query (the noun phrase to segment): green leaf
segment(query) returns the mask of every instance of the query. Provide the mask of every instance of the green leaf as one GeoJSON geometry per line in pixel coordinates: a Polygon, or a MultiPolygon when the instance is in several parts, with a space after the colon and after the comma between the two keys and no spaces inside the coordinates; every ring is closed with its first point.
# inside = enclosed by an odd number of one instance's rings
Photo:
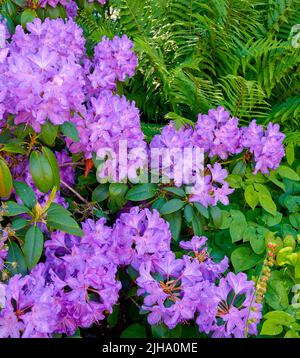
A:
{"type": "Polygon", "coordinates": [[[211,206],[209,210],[215,227],[218,228],[222,225],[222,220],[223,220],[222,216],[222,212],[221,209],[216,206],[211,206]]]}
{"type": "Polygon", "coordinates": [[[117,212],[127,201],[126,196],[125,196],[128,189],[128,185],[121,183],[113,183],[109,185],[109,194],[108,207],[112,213],[117,212]]]}
{"type": "Polygon", "coordinates": [[[288,164],[291,165],[293,164],[295,158],[295,154],[294,145],[293,143],[289,143],[286,147],[286,156],[288,164]]]}
{"type": "Polygon", "coordinates": [[[51,166],[49,162],[45,156],[40,153],[36,152],[32,152],[30,156],[30,172],[34,182],[37,187],[41,192],[46,193],[47,193],[52,189],[53,185],[54,179],[51,166]]]}
{"type": "Polygon", "coordinates": [[[7,143],[1,148],[1,152],[2,151],[10,153],[19,154],[23,154],[23,156],[26,152],[22,146],[18,143],[7,143]]]}
{"type": "Polygon", "coordinates": [[[295,277],[296,279],[300,279],[300,261],[298,261],[295,267],[295,277]]]}
{"type": "Polygon", "coordinates": [[[269,280],[265,297],[265,299],[269,306],[274,309],[279,311],[287,309],[289,305],[289,301],[287,289],[286,285],[287,285],[286,279],[283,277],[279,277],[279,276],[276,271],[273,271],[269,280]]]}
{"type": "Polygon", "coordinates": [[[186,193],[185,192],[182,188],[172,187],[163,187],[162,189],[165,191],[172,193],[180,197],[186,197],[186,193]]]}
{"type": "Polygon", "coordinates": [[[189,204],[185,206],[184,210],[184,214],[185,218],[188,223],[192,222],[194,215],[193,207],[189,204]]]}
{"type": "Polygon", "coordinates": [[[270,335],[274,336],[275,335],[279,335],[283,330],[283,329],[282,325],[278,324],[277,323],[270,320],[266,320],[268,321],[265,321],[262,327],[261,334],[262,335],[270,335]]]}
{"type": "Polygon", "coordinates": [[[83,236],[83,233],[77,222],[71,217],[67,215],[62,215],[58,216],[54,214],[47,214],[47,226],[48,226],[52,229],[60,230],[69,234],[77,236],[83,236]]]}
{"type": "Polygon", "coordinates": [[[262,254],[265,250],[265,242],[264,237],[254,234],[256,235],[251,236],[250,239],[250,244],[253,250],[256,254],[262,254]]]}
{"type": "Polygon", "coordinates": [[[171,214],[165,215],[164,218],[168,221],[170,225],[170,229],[172,236],[173,240],[177,241],[180,235],[182,223],[182,216],[180,211],[178,211],[171,214]]]}
{"type": "Polygon", "coordinates": [[[233,188],[241,188],[242,186],[242,179],[241,175],[237,174],[231,174],[227,176],[226,181],[232,189],[233,188]]]}
{"type": "Polygon", "coordinates": [[[246,202],[252,209],[253,211],[259,202],[259,195],[257,191],[255,190],[253,185],[248,185],[245,190],[244,194],[246,202]]]}
{"type": "Polygon", "coordinates": [[[11,194],[13,185],[12,178],[9,168],[6,163],[5,161],[0,158],[0,197],[4,198],[8,198],[10,195],[11,194]]]}
{"type": "Polygon", "coordinates": [[[199,213],[207,219],[209,219],[209,213],[208,209],[203,206],[202,204],[195,202],[193,203],[195,208],[197,209],[199,213]]]}
{"type": "Polygon", "coordinates": [[[194,234],[194,235],[199,236],[201,236],[203,233],[203,228],[201,220],[201,217],[199,213],[195,213],[195,214],[192,220],[192,226],[194,234]]]}
{"type": "Polygon", "coordinates": [[[7,206],[7,210],[6,208],[5,215],[8,216],[15,216],[21,214],[26,214],[24,213],[30,214],[30,210],[26,207],[22,205],[16,203],[12,201],[8,201],[6,204],[7,206]]]}
{"type": "Polygon", "coordinates": [[[60,175],[58,163],[55,155],[50,149],[46,147],[42,147],[42,151],[45,157],[48,161],[50,165],[52,170],[53,182],[53,187],[54,185],[57,189],[57,190],[59,189],[60,181],[60,175]]]}
{"type": "Polygon", "coordinates": [[[109,195],[109,185],[107,184],[99,184],[93,192],[92,195],[92,200],[95,202],[101,202],[107,199],[109,195]]]}
{"type": "Polygon", "coordinates": [[[170,214],[177,211],[181,209],[185,204],[182,200],[174,198],[167,202],[161,207],[160,211],[161,215],[165,215],[170,214]]]}
{"type": "Polygon", "coordinates": [[[126,195],[126,198],[131,201],[140,201],[147,200],[155,196],[158,190],[157,185],[149,183],[144,183],[146,184],[139,184],[134,186],[130,189],[128,191],[126,195]]]}
{"type": "Polygon", "coordinates": [[[25,242],[23,247],[23,251],[27,265],[28,269],[32,269],[38,262],[41,256],[43,251],[44,239],[43,234],[40,229],[36,226],[31,226],[28,230],[25,236],[25,242]]]}
{"type": "Polygon", "coordinates": [[[42,124],[41,134],[40,138],[45,144],[49,146],[53,146],[55,142],[56,136],[57,138],[58,129],[59,127],[52,124],[48,122],[46,122],[43,126],[42,124]]]}
{"type": "Polygon", "coordinates": [[[80,140],[79,136],[78,131],[74,123],[72,122],[64,122],[61,126],[61,130],[64,135],[69,138],[73,141],[75,142],[79,142],[80,140]]]}
{"type": "Polygon", "coordinates": [[[277,168],[276,172],[283,178],[285,178],[296,181],[299,181],[300,179],[299,175],[292,169],[289,167],[282,165],[281,165],[277,168]]]}
{"type": "Polygon", "coordinates": [[[276,205],[273,200],[271,195],[267,187],[261,184],[254,184],[255,186],[255,188],[258,192],[259,198],[259,202],[263,209],[270,213],[270,214],[275,215],[277,211],[276,205]]]}
{"type": "Polygon", "coordinates": [[[272,321],[278,324],[289,326],[291,323],[295,322],[295,318],[293,316],[286,312],[282,311],[271,311],[264,315],[264,318],[272,321]]]}
{"type": "Polygon", "coordinates": [[[233,265],[236,272],[245,271],[253,267],[257,264],[262,260],[262,258],[253,252],[251,248],[246,246],[241,246],[234,250],[231,256],[231,260],[233,265]]]}
{"type": "Polygon", "coordinates": [[[164,324],[160,324],[158,325],[152,325],[151,327],[153,338],[166,338],[169,330],[164,324]]]}
{"type": "Polygon", "coordinates": [[[23,275],[27,274],[27,266],[25,258],[22,251],[18,245],[14,242],[8,243],[9,247],[9,248],[6,260],[6,265],[11,275],[19,274],[19,273],[23,275]],[[16,266],[14,265],[16,262],[16,266]]]}
{"type": "Polygon", "coordinates": [[[241,211],[235,210],[231,210],[230,212],[233,219],[230,224],[229,229],[232,240],[232,242],[235,242],[243,239],[243,235],[245,230],[247,226],[247,223],[244,215],[241,211]]]}
{"type": "Polygon", "coordinates": [[[120,337],[121,338],[145,338],[147,337],[146,334],[145,326],[141,325],[142,324],[135,323],[126,328],[122,333],[120,337]]]}
{"type": "Polygon", "coordinates": [[[36,203],[36,198],[33,189],[24,183],[19,181],[14,181],[13,183],[16,193],[22,201],[26,207],[27,206],[29,209],[33,209],[36,203]]]}
{"type": "Polygon", "coordinates": [[[113,308],[113,312],[108,316],[107,321],[109,325],[110,328],[114,328],[118,323],[120,318],[120,307],[119,305],[115,305],[113,308]]]}
{"type": "Polygon", "coordinates": [[[20,217],[17,217],[12,220],[12,222],[11,229],[15,231],[21,230],[22,229],[29,225],[30,221],[20,217]]]}
{"type": "Polygon", "coordinates": [[[53,229],[61,230],[70,234],[77,236],[83,236],[83,233],[77,222],[71,217],[71,213],[67,210],[60,206],[60,205],[53,203],[47,211],[47,225],[53,229]]]}
{"type": "Polygon", "coordinates": [[[290,223],[297,229],[299,230],[300,228],[300,213],[292,213],[291,215],[290,213],[289,219],[290,223]]]}
{"type": "Polygon", "coordinates": [[[26,10],[22,12],[21,17],[21,25],[24,27],[26,27],[26,24],[30,22],[33,22],[37,15],[35,11],[36,10],[30,9],[26,9],[26,10]]]}

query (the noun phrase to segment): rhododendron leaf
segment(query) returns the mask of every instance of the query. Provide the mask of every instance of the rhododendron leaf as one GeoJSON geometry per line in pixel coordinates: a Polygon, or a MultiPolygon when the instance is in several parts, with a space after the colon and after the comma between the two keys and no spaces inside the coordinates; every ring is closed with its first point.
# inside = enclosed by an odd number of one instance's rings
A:
{"type": "Polygon", "coordinates": [[[178,199],[171,199],[171,200],[166,202],[160,209],[160,211],[161,215],[165,215],[170,214],[177,211],[181,209],[185,204],[182,200],[178,199]]]}
{"type": "Polygon", "coordinates": [[[57,138],[58,129],[59,127],[48,122],[43,125],[42,126],[41,135],[41,139],[45,144],[49,146],[53,146],[55,142],[56,136],[57,138]]]}
{"type": "Polygon", "coordinates": [[[107,321],[109,325],[110,328],[114,328],[118,323],[120,318],[120,307],[119,305],[115,305],[113,309],[113,312],[108,316],[107,321]]]}
{"type": "Polygon", "coordinates": [[[66,215],[64,216],[58,216],[51,214],[47,216],[47,225],[52,229],[60,230],[67,233],[77,236],[81,236],[84,234],[83,233],[77,222],[71,217],[66,215]]]}
{"type": "Polygon", "coordinates": [[[203,216],[207,219],[209,219],[209,213],[208,209],[201,204],[196,202],[195,201],[194,206],[202,216],[203,216]]]}
{"type": "Polygon", "coordinates": [[[22,229],[29,225],[30,221],[20,217],[17,217],[12,220],[12,224],[11,226],[12,230],[17,231],[22,229]]]}
{"type": "Polygon", "coordinates": [[[12,191],[13,186],[12,177],[10,170],[5,161],[0,158],[0,198],[8,198],[10,195],[12,191]]]}
{"type": "Polygon", "coordinates": [[[139,184],[134,186],[130,189],[128,191],[126,195],[126,198],[131,201],[140,201],[147,200],[155,196],[158,190],[157,185],[150,183],[147,183],[143,184],[139,184]]]}
{"type": "Polygon", "coordinates": [[[57,190],[59,189],[60,181],[60,176],[58,163],[56,157],[52,151],[48,148],[46,147],[42,147],[42,151],[44,155],[47,159],[51,167],[53,179],[53,186],[55,186],[57,190]]]}
{"type": "Polygon", "coordinates": [[[37,187],[41,192],[46,193],[50,191],[53,186],[54,180],[54,178],[51,165],[48,160],[43,154],[36,152],[32,152],[30,156],[30,172],[34,182],[37,187]]]}
{"type": "Polygon", "coordinates": [[[9,271],[12,275],[14,275],[19,273],[23,275],[27,274],[27,266],[25,258],[22,251],[18,245],[14,242],[10,242],[12,243],[9,243],[9,247],[6,264],[9,271]]]}
{"type": "Polygon", "coordinates": [[[14,181],[13,183],[16,193],[20,198],[26,207],[27,206],[30,210],[31,208],[32,210],[36,203],[36,198],[33,189],[26,184],[22,182],[18,181],[14,181]]]}
{"type": "Polygon", "coordinates": [[[96,202],[101,202],[107,199],[109,195],[109,185],[107,184],[99,184],[93,192],[92,195],[92,200],[96,202]]]}
{"type": "Polygon", "coordinates": [[[71,141],[77,142],[81,141],[80,140],[79,136],[78,131],[74,123],[72,122],[64,122],[61,126],[61,130],[64,135],[69,138],[73,140],[71,141]]]}
{"type": "Polygon", "coordinates": [[[164,217],[169,223],[170,224],[170,228],[173,240],[177,241],[180,235],[182,223],[182,216],[180,211],[178,211],[171,214],[165,215],[164,217]]]}
{"type": "Polygon", "coordinates": [[[125,329],[122,333],[120,337],[123,338],[146,338],[146,331],[145,326],[141,325],[142,324],[135,323],[125,329]]]}
{"type": "Polygon", "coordinates": [[[24,27],[26,27],[26,25],[28,22],[32,22],[37,16],[35,10],[31,9],[27,9],[23,11],[21,15],[21,25],[24,27]]]}
{"type": "Polygon", "coordinates": [[[27,265],[28,268],[31,269],[37,264],[41,256],[43,251],[44,239],[43,234],[39,228],[35,225],[29,228],[26,234],[23,249],[23,251],[27,265]]]}
{"type": "Polygon", "coordinates": [[[21,154],[25,154],[26,152],[22,146],[20,145],[22,144],[14,143],[7,143],[1,148],[1,152],[2,151],[10,153],[21,154]]]}
{"type": "Polygon", "coordinates": [[[6,204],[7,206],[7,210],[6,208],[5,215],[8,216],[15,216],[21,214],[26,214],[24,213],[30,214],[30,210],[26,207],[22,205],[16,203],[12,201],[8,201],[6,204]]]}
{"type": "Polygon", "coordinates": [[[199,213],[195,213],[195,214],[192,220],[192,226],[194,234],[194,235],[199,236],[201,236],[203,233],[203,228],[200,215],[199,213]]]}
{"type": "Polygon", "coordinates": [[[185,197],[186,195],[185,191],[183,190],[185,189],[174,187],[163,187],[162,189],[166,191],[174,194],[181,197],[185,197]]]}
{"type": "Polygon", "coordinates": [[[189,204],[185,206],[184,211],[184,216],[187,222],[191,223],[194,215],[193,207],[189,204]]]}
{"type": "Polygon", "coordinates": [[[151,207],[153,209],[157,209],[155,210],[160,211],[160,208],[167,202],[165,198],[161,197],[158,197],[153,203],[151,207]]]}

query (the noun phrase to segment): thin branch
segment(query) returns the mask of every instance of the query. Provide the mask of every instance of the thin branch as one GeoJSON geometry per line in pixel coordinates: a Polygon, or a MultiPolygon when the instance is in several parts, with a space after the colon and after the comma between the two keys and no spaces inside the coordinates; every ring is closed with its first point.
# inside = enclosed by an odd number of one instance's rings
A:
{"type": "Polygon", "coordinates": [[[61,184],[62,184],[69,190],[74,194],[83,202],[86,204],[90,204],[86,199],[82,197],[79,193],[66,183],[62,180],[61,179],[61,184]]]}

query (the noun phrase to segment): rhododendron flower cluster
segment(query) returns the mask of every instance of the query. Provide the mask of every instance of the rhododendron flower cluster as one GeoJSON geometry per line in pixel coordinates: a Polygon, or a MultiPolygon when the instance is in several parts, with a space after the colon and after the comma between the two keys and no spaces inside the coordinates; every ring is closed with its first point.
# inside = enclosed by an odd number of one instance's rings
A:
{"type": "Polygon", "coordinates": [[[82,30],[70,19],[65,23],[62,19],[51,20],[47,19],[42,23],[40,19],[35,19],[33,23],[27,23],[29,33],[25,33],[21,26],[17,26],[16,32],[12,37],[8,55],[6,59],[6,70],[1,75],[0,82],[6,84],[6,95],[3,100],[7,113],[15,114],[15,124],[23,123],[30,124],[36,131],[40,132],[40,126],[48,120],[55,125],[71,120],[71,111],[80,111],[84,98],[84,89],[85,82],[79,60],[83,57],[85,40],[82,35],[82,30]]]}
{"type": "Polygon", "coordinates": [[[94,58],[92,62],[88,61],[86,63],[86,68],[91,85],[96,94],[103,90],[115,90],[117,81],[124,82],[127,76],[131,78],[134,74],[137,63],[137,57],[133,51],[133,44],[125,34],[121,37],[115,36],[111,41],[104,36],[101,41],[96,46],[94,50],[94,58]]]}
{"type": "Polygon", "coordinates": [[[83,225],[84,237],[80,238],[59,232],[52,233],[52,238],[45,243],[46,262],[38,265],[27,276],[16,275],[12,277],[6,285],[0,285],[6,289],[4,306],[0,313],[0,337],[24,337],[50,337],[54,333],[64,333],[72,335],[78,326],[87,327],[105,318],[105,312],[112,312],[112,306],[118,301],[118,295],[121,285],[116,279],[117,266],[109,259],[108,252],[111,245],[111,229],[105,226],[105,220],[101,219],[97,222],[88,219],[83,225]]]}
{"type": "Polygon", "coordinates": [[[254,282],[246,280],[246,275],[241,273],[237,275],[230,273],[224,278],[221,277],[228,267],[227,256],[217,264],[211,259],[205,246],[207,238],[194,236],[191,241],[181,241],[180,246],[188,252],[181,259],[176,258],[170,247],[171,236],[168,223],[163,220],[156,211],[135,207],[128,213],[123,213],[112,228],[108,227],[104,218],[96,221],[89,219],[82,224],[84,234],[82,238],[60,232],[53,232],[50,239],[45,242],[45,250],[46,262],[38,265],[26,276],[16,275],[0,287],[5,293],[4,306],[0,312],[0,337],[50,337],[54,333],[73,334],[77,327],[87,327],[104,319],[106,311],[112,313],[112,307],[118,300],[118,294],[122,284],[116,280],[118,266],[132,266],[140,273],[136,281],[139,288],[138,294],[144,296],[143,309],[149,312],[147,321],[153,325],[163,322],[171,329],[188,320],[196,319],[200,330],[221,337],[241,337],[248,323],[249,333],[256,334],[256,325],[260,318],[260,305],[253,306],[251,298],[253,294],[254,282]],[[228,302],[228,296],[232,290],[234,294],[228,302]]]}
{"type": "Polygon", "coordinates": [[[129,213],[122,213],[115,223],[113,233],[113,243],[112,248],[113,258],[117,258],[122,265],[131,265],[133,268],[138,269],[141,263],[149,262],[150,268],[154,267],[170,249],[171,235],[168,223],[160,217],[158,212],[154,209],[152,213],[149,209],[141,209],[137,207],[133,207],[129,213]]]}
{"type": "Polygon", "coordinates": [[[219,107],[216,109],[210,109],[207,115],[199,114],[197,123],[196,125],[193,139],[197,145],[205,150],[209,155],[209,157],[218,156],[222,159],[227,159],[229,155],[240,153],[243,149],[241,142],[241,134],[238,125],[238,118],[230,118],[230,113],[226,111],[223,107],[219,107]]]}
{"type": "Polygon", "coordinates": [[[219,202],[227,206],[229,202],[228,195],[234,192],[234,189],[231,189],[228,184],[225,180],[228,174],[227,170],[222,168],[219,163],[215,163],[213,166],[208,163],[206,172],[208,172],[204,177],[204,182],[191,188],[191,194],[189,198],[189,202],[200,202],[203,206],[208,207],[209,205],[214,206],[219,202]]]}
{"type": "Polygon", "coordinates": [[[213,337],[243,337],[247,328],[251,334],[257,334],[256,326],[261,317],[261,306],[251,303],[254,291],[254,283],[247,280],[246,274],[240,273],[236,275],[230,272],[225,278],[221,277],[228,267],[228,260],[226,256],[221,262],[216,263],[210,258],[205,245],[207,239],[203,237],[194,237],[188,242],[181,242],[180,246],[190,253],[177,260],[174,253],[169,250],[154,268],[149,262],[143,262],[139,269],[139,276],[136,281],[139,287],[138,294],[144,296],[143,309],[149,312],[147,321],[152,325],[162,323],[166,324],[168,328],[173,329],[179,324],[197,318],[197,323],[201,332],[211,333],[213,337]],[[228,296],[233,290],[233,296],[228,296]]]}
{"type": "MultiPolygon", "coordinates": [[[[151,149],[158,149],[167,148],[174,153],[174,149],[193,148],[198,148],[203,150],[208,153],[208,157],[218,157],[223,160],[227,159],[231,155],[235,155],[240,153],[245,150],[252,154],[255,162],[255,168],[254,173],[261,172],[265,174],[269,173],[269,169],[276,169],[280,163],[285,154],[283,143],[285,136],[279,130],[279,125],[270,123],[265,133],[262,125],[257,125],[254,119],[248,127],[238,127],[238,118],[230,118],[230,113],[220,106],[216,109],[209,110],[207,115],[199,114],[197,123],[194,129],[189,126],[176,130],[174,124],[172,123],[162,129],[162,133],[154,136],[150,144],[151,149]]],[[[226,176],[224,171],[218,165],[214,171],[223,172],[221,181],[216,178],[216,172],[213,176],[205,174],[213,169],[209,166],[204,169],[204,183],[199,180],[197,181],[195,177],[203,175],[200,163],[193,163],[193,173],[194,177],[182,181],[177,184],[175,179],[174,184],[180,186],[183,184],[197,183],[192,190],[193,194],[192,198],[201,197],[204,205],[215,205],[219,200],[224,204],[228,203],[227,195],[232,192],[225,180],[226,176]],[[222,187],[214,189],[213,182],[222,184],[222,187]]],[[[174,179],[175,158],[173,158],[168,162],[163,163],[159,162],[153,169],[167,170],[170,180],[174,179]]]]}
{"type": "MultiPolygon", "coordinates": [[[[147,147],[141,127],[140,121],[139,112],[134,103],[130,103],[124,96],[113,95],[111,91],[103,91],[96,97],[91,97],[91,107],[87,112],[85,118],[77,119],[76,121],[80,138],[81,139],[78,143],[67,140],[71,152],[76,153],[84,152],[85,158],[91,158],[93,152],[97,154],[98,159],[106,160],[102,167],[99,175],[102,178],[115,174],[114,167],[119,168],[115,155],[119,155],[121,149],[120,146],[122,140],[125,144],[124,151],[132,153],[128,157],[128,169],[131,169],[131,176],[134,177],[138,169],[143,166],[145,159],[147,147]]],[[[122,180],[128,174],[125,169],[124,175],[118,172],[118,178],[113,177],[113,180],[122,180]]]]}
{"type": "Polygon", "coordinates": [[[285,154],[284,148],[282,143],[286,135],[280,132],[280,128],[278,124],[269,123],[265,132],[262,125],[257,125],[254,119],[249,125],[249,127],[243,128],[242,142],[245,147],[249,148],[249,150],[254,156],[255,164],[256,162],[254,173],[255,174],[259,171],[265,174],[269,174],[269,169],[276,169],[279,165],[281,161],[285,154]]]}

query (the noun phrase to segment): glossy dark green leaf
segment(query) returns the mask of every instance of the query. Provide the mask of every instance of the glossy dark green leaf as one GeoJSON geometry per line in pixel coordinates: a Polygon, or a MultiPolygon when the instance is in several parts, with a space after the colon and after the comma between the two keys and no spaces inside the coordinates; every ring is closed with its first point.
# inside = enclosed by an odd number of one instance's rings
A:
{"type": "Polygon", "coordinates": [[[61,126],[61,130],[64,135],[69,138],[73,141],[75,142],[79,142],[80,140],[79,136],[78,131],[74,123],[72,122],[64,122],[61,126]]]}
{"type": "Polygon", "coordinates": [[[16,193],[22,201],[26,207],[27,206],[29,209],[33,209],[36,203],[36,198],[33,189],[26,184],[22,182],[18,181],[14,181],[13,183],[16,193]]]}
{"type": "Polygon", "coordinates": [[[53,174],[51,165],[47,159],[43,154],[36,152],[32,152],[30,156],[30,172],[34,182],[37,187],[40,191],[44,193],[48,193],[52,188],[54,184],[54,176],[53,174]]]}
{"type": "Polygon", "coordinates": [[[25,237],[25,243],[24,241],[23,251],[27,265],[28,269],[32,269],[38,262],[41,256],[43,251],[44,239],[42,231],[35,225],[36,226],[31,226],[28,230],[25,237]]]}
{"type": "Polygon", "coordinates": [[[147,200],[155,196],[158,190],[157,185],[150,183],[147,183],[143,184],[139,184],[134,186],[130,189],[128,191],[126,195],[126,198],[131,201],[140,201],[147,200]]]}

